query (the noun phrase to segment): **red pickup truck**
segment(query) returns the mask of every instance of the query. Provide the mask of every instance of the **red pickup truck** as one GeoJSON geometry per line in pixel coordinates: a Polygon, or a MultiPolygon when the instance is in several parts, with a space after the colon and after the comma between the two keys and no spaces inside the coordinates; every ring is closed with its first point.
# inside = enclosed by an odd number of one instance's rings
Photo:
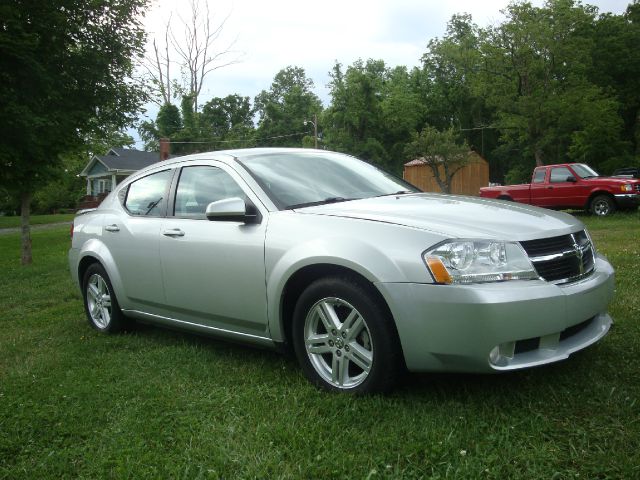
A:
{"type": "Polygon", "coordinates": [[[541,166],[534,169],[531,184],[485,187],[480,189],[480,197],[494,198],[556,209],[583,208],[599,216],[606,216],[618,209],[636,208],[640,203],[640,180],[627,178],[602,177],[586,164],[571,163],[541,166]]]}

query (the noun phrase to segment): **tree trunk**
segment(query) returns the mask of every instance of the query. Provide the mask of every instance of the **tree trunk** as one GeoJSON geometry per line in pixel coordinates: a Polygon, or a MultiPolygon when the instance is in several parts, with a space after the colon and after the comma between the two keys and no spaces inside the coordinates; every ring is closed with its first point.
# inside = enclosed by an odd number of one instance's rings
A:
{"type": "Polygon", "coordinates": [[[30,265],[32,262],[32,245],[30,233],[30,226],[29,222],[30,216],[30,205],[32,196],[31,192],[23,192],[21,195],[21,261],[22,265],[30,265]]]}
{"type": "Polygon", "coordinates": [[[540,149],[536,148],[534,154],[536,162],[536,166],[542,166],[544,165],[543,160],[543,153],[540,149]]]}

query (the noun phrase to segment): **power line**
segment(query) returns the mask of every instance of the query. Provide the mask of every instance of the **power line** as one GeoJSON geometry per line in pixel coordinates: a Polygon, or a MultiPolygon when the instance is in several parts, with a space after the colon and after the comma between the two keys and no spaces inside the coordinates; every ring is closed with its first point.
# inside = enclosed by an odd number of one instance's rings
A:
{"type": "Polygon", "coordinates": [[[250,139],[224,140],[197,141],[169,141],[170,144],[203,144],[226,143],[246,143],[257,142],[274,139],[285,138],[309,134],[312,132],[304,131],[306,132],[301,132],[290,134],[250,139]]]}

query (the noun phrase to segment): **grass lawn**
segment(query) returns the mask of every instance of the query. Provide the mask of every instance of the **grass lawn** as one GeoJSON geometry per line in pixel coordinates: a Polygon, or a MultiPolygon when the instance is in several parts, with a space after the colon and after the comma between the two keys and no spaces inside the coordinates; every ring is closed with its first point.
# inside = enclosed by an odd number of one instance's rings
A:
{"type": "MultiPolygon", "coordinates": [[[[36,225],[64,222],[71,222],[75,216],[75,214],[53,214],[49,215],[34,215],[30,216],[30,225],[36,225]]],[[[21,216],[0,216],[0,228],[13,228],[21,226],[21,216]]]]}
{"type": "Polygon", "coordinates": [[[640,477],[640,224],[637,212],[601,219],[583,216],[600,251],[607,255],[617,269],[618,291],[610,311],[616,322],[610,334],[601,342],[561,363],[532,370],[497,375],[411,375],[390,395],[361,398],[320,392],[307,383],[293,359],[273,353],[150,327],[142,327],[122,336],[104,336],[90,329],[84,318],[81,300],[67,273],[68,227],[33,232],[34,266],[19,267],[19,234],[0,236],[0,478],[340,478],[492,478],[627,479],[640,477]]]}

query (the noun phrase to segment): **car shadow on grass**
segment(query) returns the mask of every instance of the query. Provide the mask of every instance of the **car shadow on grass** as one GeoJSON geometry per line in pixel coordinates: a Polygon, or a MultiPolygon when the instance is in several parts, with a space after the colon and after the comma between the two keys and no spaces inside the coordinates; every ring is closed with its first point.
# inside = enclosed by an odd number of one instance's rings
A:
{"type": "MultiPolygon", "coordinates": [[[[431,399],[464,402],[490,401],[500,404],[507,399],[511,402],[518,398],[526,399],[553,396],[564,388],[581,389],[580,382],[588,381],[586,375],[576,375],[576,371],[589,370],[594,355],[588,351],[576,352],[569,359],[556,363],[530,369],[490,374],[448,373],[405,373],[400,375],[396,388],[381,398],[399,398],[420,400],[431,399]]],[[[204,349],[218,360],[230,363],[233,367],[243,366],[266,373],[272,372],[274,376],[268,375],[274,382],[281,375],[290,376],[290,380],[296,382],[304,376],[291,349],[272,350],[186,332],[139,323],[135,323],[130,333],[144,337],[148,341],[164,346],[171,345],[182,345],[204,349]]],[[[308,383],[308,389],[315,390],[312,385],[308,383]]]]}

